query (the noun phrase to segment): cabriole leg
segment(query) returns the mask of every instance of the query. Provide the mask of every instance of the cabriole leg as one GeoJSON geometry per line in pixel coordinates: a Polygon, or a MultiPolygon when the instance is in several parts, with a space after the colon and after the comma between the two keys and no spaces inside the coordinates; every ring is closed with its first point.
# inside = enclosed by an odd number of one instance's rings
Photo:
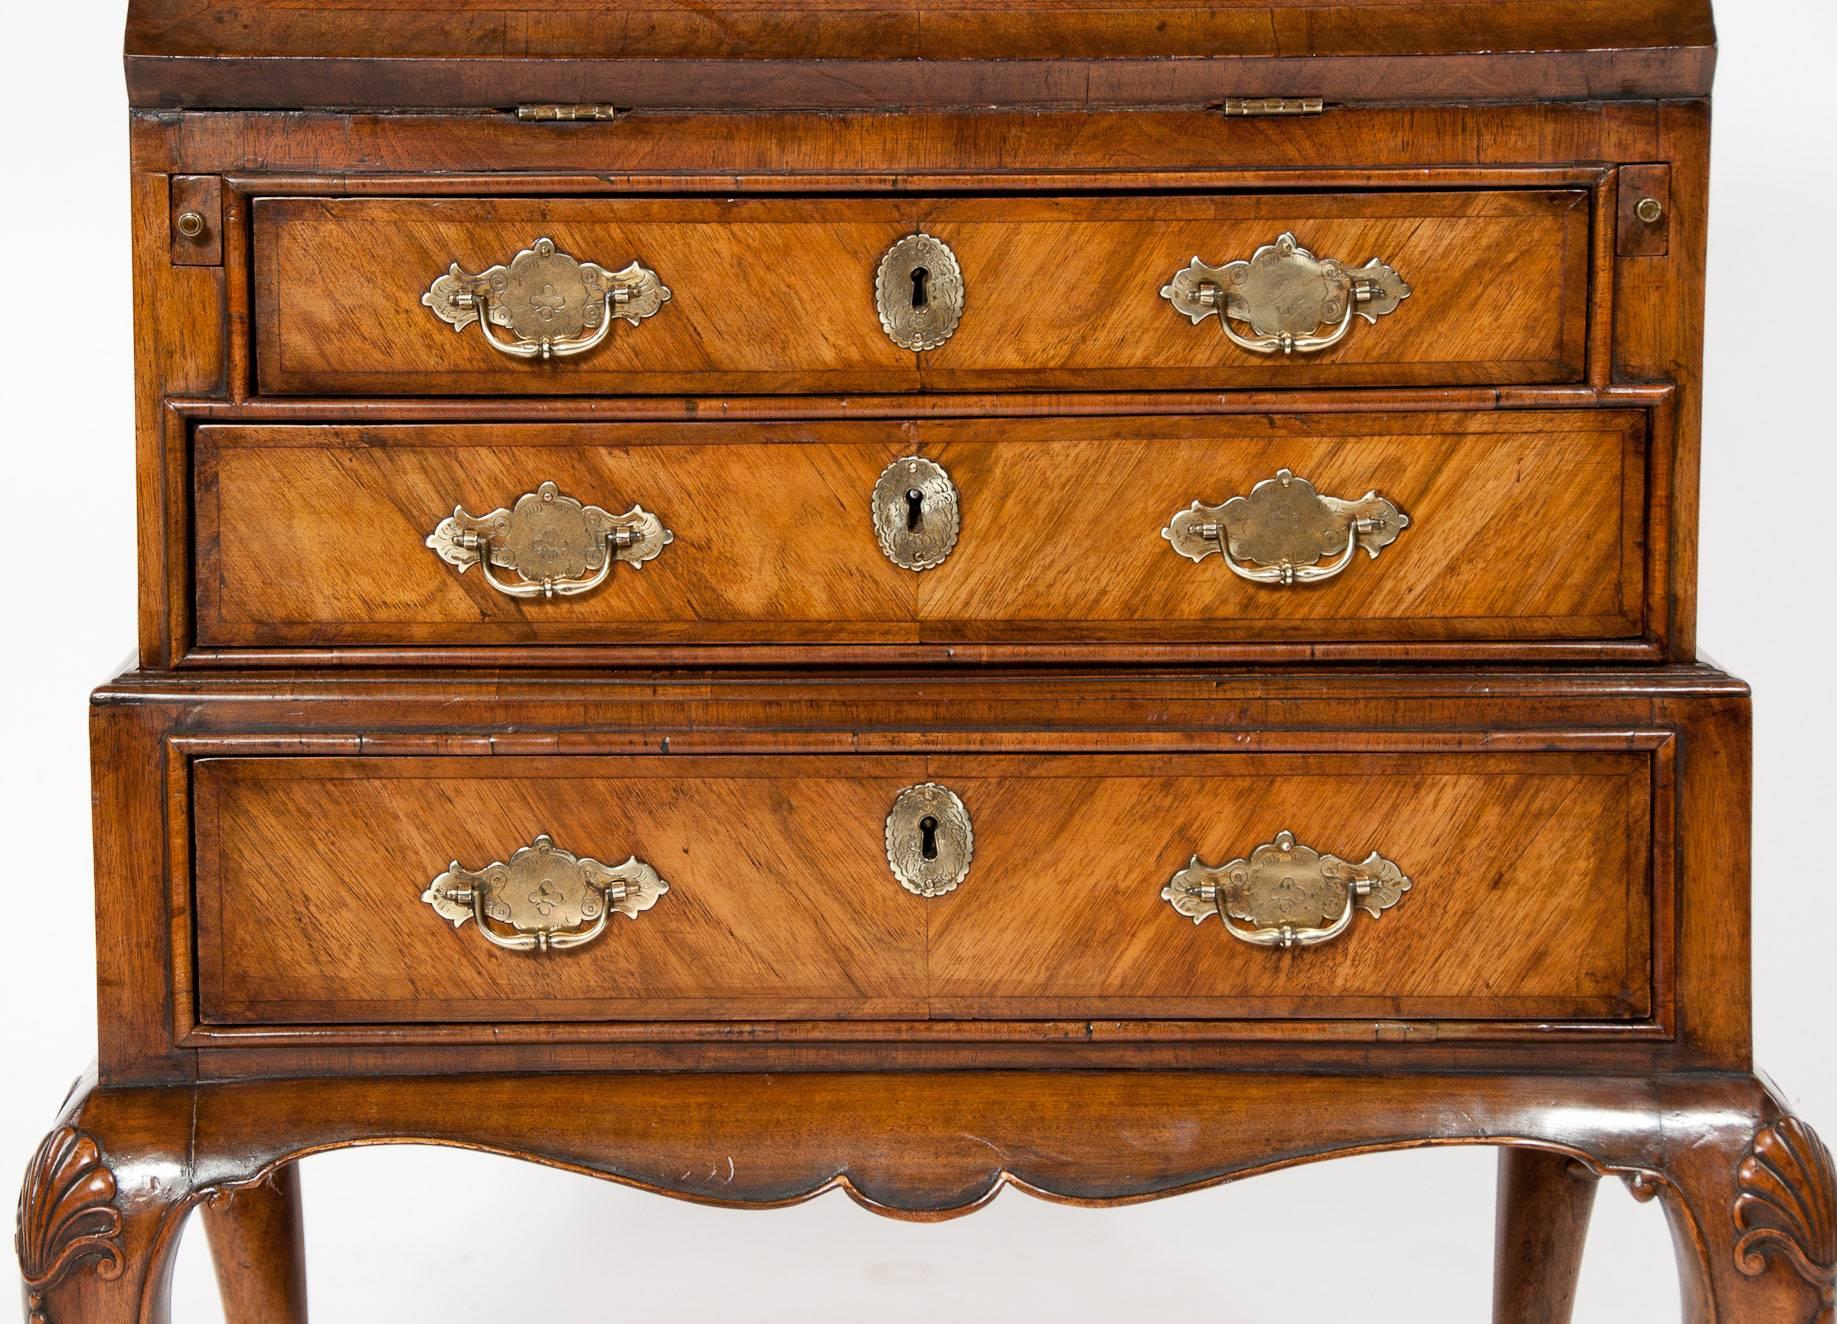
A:
{"type": "Polygon", "coordinates": [[[1664,1181],[1655,1184],[1667,1212],[1678,1254],[1685,1317],[1689,1324],[1833,1324],[1833,1290],[1837,1282],[1837,1184],[1830,1153],[1810,1127],[1792,1116],[1726,1119],[1721,1125],[1689,1118],[1664,1159],[1664,1181]]]}
{"type": "Polygon", "coordinates": [[[173,1091],[175,1108],[156,1098],[126,1108],[94,1107],[95,1096],[68,1114],[41,1143],[27,1167],[18,1205],[17,1246],[22,1274],[25,1317],[31,1324],[168,1324],[173,1251],[193,1198],[186,1156],[189,1094],[173,1091]]]}

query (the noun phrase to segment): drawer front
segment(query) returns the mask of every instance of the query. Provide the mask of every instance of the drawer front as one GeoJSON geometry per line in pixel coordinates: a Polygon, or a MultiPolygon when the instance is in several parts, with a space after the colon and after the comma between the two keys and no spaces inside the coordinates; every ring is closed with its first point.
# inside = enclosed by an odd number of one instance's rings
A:
{"type": "Polygon", "coordinates": [[[1340,753],[631,756],[208,758],[193,764],[198,996],[205,1024],[856,1019],[1263,1018],[1638,1019],[1653,1008],[1652,758],[1643,750],[1381,753],[1381,738],[1349,734],[1340,753]],[[603,879],[649,866],[651,892],[595,928],[570,908],[576,855],[603,879]],[[1248,858],[1264,890],[1232,897],[1232,926],[1170,904],[1200,873],[1248,858]],[[923,818],[933,818],[931,852],[951,890],[926,897],[900,883],[890,861],[923,870],[923,818]],[[970,825],[964,836],[942,791],[918,804],[901,796],[915,784],[949,788],[970,825]],[[549,950],[512,950],[517,937],[552,930],[549,950]],[[550,840],[538,864],[512,853],[550,840]]]}
{"type": "MultiPolygon", "coordinates": [[[[196,431],[196,640],[203,647],[610,645],[1113,645],[1128,647],[1337,643],[1357,648],[1421,643],[1630,640],[1645,630],[1646,424],[1641,412],[1584,410],[1445,414],[750,424],[337,427],[206,425],[196,431]],[[521,573],[498,566],[491,582],[461,553],[426,545],[458,506],[472,516],[533,510],[543,486],[616,515],[640,506],[659,532],[588,591],[543,597],[521,573]],[[1345,511],[1305,553],[1319,582],[1281,582],[1270,550],[1245,543],[1231,572],[1218,542],[1165,537],[1198,501],[1233,514],[1301,493],[1276,481],[1284,470],[1315,495],[1392,513],[1390,528],[1349,551],[1345,511]],[[909,455],[939,466],[954,494],[956,539],[941,564],[918,571],[884,551],[873,495],[889,465],[909,455]]],[[[894,502],[912,488],[894,471],[894,502]]]]}
{"type": "Polygon", "coordinates": [[[1128,389],[1570,382],[1582,378],[1589,312],[1588,192],[1525,189],[1457,192],[1043,198],[461,199],[259,199],[254,206],[255,315],[260,389],[270,394],[475,395],[967,390],[1021,388],[1128,389]],[[1163,293],[1195,258],[1224,273],[1212,282],[1237,314],[1227,323],[1190,303],[1185,314],[1163,293]],[[880,267],[894,244],[921,231],[947,244],[962,277],[959,316],[947,262],[935,252],[880,267]],[[1225,327],[1267,349],[1284,333],[1298,346],[1344,334],[1319,352],[1258,352],[1228,338],[1225,327]],[[1344,296],[1372,261],[1390,270],[1352,313],[1344,296]],[[631,298],[602,319],[602,295],[624,284],[631,298]],[[591,263],[601,274],[583,282],[572,263],[591,263]]]}

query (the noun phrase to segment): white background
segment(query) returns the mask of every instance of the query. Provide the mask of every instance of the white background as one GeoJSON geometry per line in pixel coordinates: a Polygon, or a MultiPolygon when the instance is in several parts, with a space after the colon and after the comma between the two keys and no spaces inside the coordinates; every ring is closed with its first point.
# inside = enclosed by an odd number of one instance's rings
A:
{"type": "MultiPolygon", "coordinates": [[[[331,1155],[305,1164],[311,1292],[320,1322],[653,1318],[670,1321],[1116,1319],[1471,1321],[1488,1311],[1493,1151],[1463,1150],[1344,1160],[1129,1210],[1057,1208],[1010,1191],[977,1216],[931,1227],[880,1220],[836,1194],[791,1211],[745,1214],[710,1211],[498,1158],[398,1148],[331,1155]],[[510,1271],[491,1247],[537,1260],[541,1273],[510,1271]]],[[[0,207],[0,363],[4,363],[4,673],[0,903],[0,1177],[11,1185],[75,1075],[94,1054],[86,693],[123,660],[135,622],[126,131],[118,0],[70,0],[60,5],[6,4],[6,205],[0,207]]],[[[1837,1137],[1837,1057],[1831,1037],[1837,910],[1832,858],[1837,752],[1831,656],[1837,577],[1837,267],[1837,126],[1828,53],[1837,48],[1837,7],[1824,0],[1723,0],[1711,246],[1700,636],[1709,655],[1756,685],[1755,965],[1757,1057],[1804,1115],[1837,1137]]],[[[1664,1217],[1605,1184],[1587,1254],[1578,1320],[1630,1324],[1679,1318],[1664,1217]]],[[[175,1319],[184,1324],[221,1319],[197,1228],[181,1251],[175,1319]]]]}

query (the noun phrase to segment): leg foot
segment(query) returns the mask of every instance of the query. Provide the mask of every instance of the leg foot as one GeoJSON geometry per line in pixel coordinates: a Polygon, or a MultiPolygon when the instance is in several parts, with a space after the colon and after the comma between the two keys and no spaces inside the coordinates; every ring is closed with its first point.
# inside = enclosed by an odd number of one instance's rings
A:
{"type": "Polygon", "coordinates": [[[186,1153],[189,1119],[185,1096],[176,1092],[172,1100],[149,1098],[125,1109],[81,1107],[73,1110],[42,1142],[27,1168],[19,1199],[16,1241],[22,1270],[25,1317],[32,1324],[168,1324],[172,1253],[192,1197],[186,1153]]]}
{"type": "Polygon", "coordinates": [[[1635,1195],[1656,1193],[1663,1199],[1677,1249],[1686,1319],[1693,1324],[1832,1324],[1837,1283],[1837,1182],[1831,1154],[1808,1125],[1769,1106],[1758,1115],[1668,1116],[1667,1132],[1679,1137],[1665,1157],[1662,1178],[1650,1185],[1634,1178],[1635,1195]]]}
{"type": "Polygon", "coordinates": [[[1503,1148],[1499,1151],[1493,1324],[1568,1324],[1571,1318],[1582,1254],[1598,1180],[1585,1166],[1569,1156],[1527,1148],[1503,1148]]]}
{"type": "Polygon", "coordinates": [[[267,1180],[214,1197],[204,1204],[203,1217],[228,1324],[307,1324],[302,1213],[298,1166],[289,1164],[276,1170],[267,1180]]]}

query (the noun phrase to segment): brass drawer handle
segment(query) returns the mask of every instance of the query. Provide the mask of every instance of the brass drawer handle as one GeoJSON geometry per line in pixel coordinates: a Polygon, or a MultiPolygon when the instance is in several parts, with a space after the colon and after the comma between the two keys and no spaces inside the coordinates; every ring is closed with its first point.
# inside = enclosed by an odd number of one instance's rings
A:
{"type": "Polygon", "coordinates": [[[918,573],[942,564],[954,548],[961,530],[961,516],[958,492],[947,471],[936,462],[919,456],[905,456],[892,462],[879,476],[872,495],[872,516],[877,539],[885,556],[895,565],[918,573]]]}
{"type": "Polygon", "coordinates": [[[620,516],[561,494],[555,483],[546,480],[533,492],[521,496],[510,511],[500,508],[484,516],[472,516],[459,507],[426,538],[425,544],[462,573],[476,563],[488,583],[499,592],[518,598],[572,596],[588,592],[606,582],[616,560],[638,568],[658,556],[675,537],[655,516],[636,505],[620,516]],[[518,575],[516,582],[500,579],[492,570],[495,565],[518,575]]]}
{"type": "Polygon", "coordinates": [[[1259,354],[1318,353],[1338,344],[1349,332],[1354,313],[1373,324],[1411,295],[1411,288],[1394,269],[1376,257],[1355,270],[1334,259],[1321,259],[1299,245],[1293,234],[1285,232],[1272,244],[1258,248],[1251,258],[1213,268],[1196,256],[1160,292],[1195,325],[1216,312],[1225,335],[1237,346],[1259,354]],[[1233,320],[1247,322],[1254,334],[1246,336],[1233,327],[1233,320]],[[1322,325],[1333,328],[1326,334],[1317,334],[1322,325]]]}
{"type": "Polygon", "coordinates": [[[907,891],[932,899],[955,890],[967,876],[973,857],[974,843],[970,815],[961,798],[951,788],[935,783],[924,783],[904,788],[895,799],[885,823],[886,856],[894,877],[907,891]]]}
{"type": "Polygon", "coordinates": [[[518,359],[546,361],[585,354],[606,340],[615,320],[622,318],[634,326],[657,312],[672,296],[654,272],[635,262],[616,272],[558,251],[553,240],[544,237],[506,263],[473,274],[456,263],[433,283],[420,302],[461,333],[476,322],[488,343],[501,353],[518,359]],[[508,341],[495,333],[493,327],[507,328],[515,338],[508,341]]]}
{"type": "Polygon", "coordinates": [[[1298,844],[1293,834],[1284,830],[1271,842],[1259,846],[1248,856],[1215,868],[1203,864],[1197,855],[1162,888],[1161,897],[1197,924],[1216,913],[1231,936],[1252,945],[1283,948],[1313,946],[1333,940],[1347,930],[1357,909],[1364,909],[1375,919],[1400,901],[1413,884],[1394,863],[1374,851],[1358,865],[1298,844]]]}
{"type": "Polygon", "coordinates": [[[1286,585],[1323,581],[1341,573],[1362,547],[1374,560],[1411,522],[1395,504],[1374,491],[1355,501],[1319,495],[1311,483],[1282,468],[1274,478],[1258,482],[1247,496],[1236,496],[1215,507],[1198,501],[1174,515],[1161,533],[1176,552],[1198,563],[1217,552],[1235,575],[1254,582],[1286,585]],[[1328,555],[1336,559],[1319,564],[1328,555]]]}
{"type": "Polygon", "coordinates": [[[651,866],[633,857],[615,868],[561,849],[547,835],[538,835],[530,846],[519,848],[507,862],[494,862],[474,873],[455,861],[431,882],[420,898],[457,929],[472,919],[488,942],[508,950],[550,952],[581,946],[600,936],[614,911],[634,919],[670,890],[651,866]]]}

